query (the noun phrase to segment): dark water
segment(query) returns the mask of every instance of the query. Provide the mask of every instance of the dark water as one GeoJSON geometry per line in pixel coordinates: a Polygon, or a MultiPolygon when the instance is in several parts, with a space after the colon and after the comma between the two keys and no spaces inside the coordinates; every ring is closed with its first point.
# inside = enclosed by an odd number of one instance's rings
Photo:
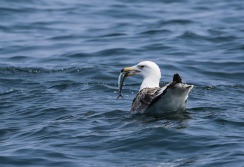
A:
{"type": "Polygon", "coordinates": [[[221,1],[201,0],[162,1],[158,0],[149,1],[109,0],[105,1],[55,0],[25,0],[0,0],[0,131],[0,166],[4,167],[19,166],[146,166],[164,167],[193,166],[244,166],[244,40],[244,4],[242,0],[221,1]],[[195,86],[189,97],[188,114],[169,118],[155,119],[151,117],[139,116],[134,116],[129,113],[131,102],[138,90],[141,81],[139,77],[133,77],[127,80],[124,89],[124,100],[115,100],[118,94],[117,89],[117,79],[120,71],[123,67],[133,65],[143,60],[151,60],[156,62],[162,70],[162,84],[169,82],[175,72],[181,73],[184,81],[195,86]]]}

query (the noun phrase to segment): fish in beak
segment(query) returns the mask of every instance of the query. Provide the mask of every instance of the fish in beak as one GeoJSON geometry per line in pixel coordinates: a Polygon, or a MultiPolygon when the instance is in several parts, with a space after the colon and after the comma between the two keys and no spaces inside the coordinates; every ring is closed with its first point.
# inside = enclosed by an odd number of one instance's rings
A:
{"type": "Polygon", "coordinates": [[[136,74],[140,72],[136,67],[132,66],[133,67],[126,67],[121,70],[121,73],[126,72],[127,73],[126,77],[135,75],[136,74]]]}
{"type": "Polygon", "coordinates": [[[126,77],[135,75],[136,73],[141,72],[135,68],[137,67],[132,66],[134,67],[126,67],[122,69],[120,74],[119,77],[118,82],[119,94],[117,98],[118,100],[120,97],[123,98],[122,91],[123,84],[126,77]]]}

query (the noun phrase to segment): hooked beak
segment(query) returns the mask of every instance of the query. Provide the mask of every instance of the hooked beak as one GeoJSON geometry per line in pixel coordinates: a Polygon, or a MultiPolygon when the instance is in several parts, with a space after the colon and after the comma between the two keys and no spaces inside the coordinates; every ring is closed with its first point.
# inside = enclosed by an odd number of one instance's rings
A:
{"type": "Polygon", "coordinates": [[[138,70],[134,67],[126,67],[122,69],[121,72],[127,72],[127,73],[126,77],[135,75],[136,74],[140,72],[139,70],[138,70]]]}

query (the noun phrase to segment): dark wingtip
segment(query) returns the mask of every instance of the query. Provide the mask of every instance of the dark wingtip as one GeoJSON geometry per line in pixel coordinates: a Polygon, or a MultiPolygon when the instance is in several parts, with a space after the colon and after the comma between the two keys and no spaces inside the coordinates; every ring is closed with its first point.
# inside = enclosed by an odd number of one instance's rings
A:
{"type": "Polygon", "coordinates": [[[180,83],[182,83],[182,80],[179,74],[177,73],[175,74],[174,74],[173,78],[173,82],[180,83]]]}

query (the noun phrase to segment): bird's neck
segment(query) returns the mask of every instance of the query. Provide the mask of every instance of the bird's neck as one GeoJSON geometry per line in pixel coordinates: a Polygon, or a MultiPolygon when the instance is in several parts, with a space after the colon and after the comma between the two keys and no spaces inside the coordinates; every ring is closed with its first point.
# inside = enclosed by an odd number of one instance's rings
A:
{"type": "Polygon", "coordinates": [[[144,78],[141,85],[140,90],[144,89],[145,88],[152,88],[159,87],[160,78],[152,77],[146,77],[148,78],[144,78]]]}

